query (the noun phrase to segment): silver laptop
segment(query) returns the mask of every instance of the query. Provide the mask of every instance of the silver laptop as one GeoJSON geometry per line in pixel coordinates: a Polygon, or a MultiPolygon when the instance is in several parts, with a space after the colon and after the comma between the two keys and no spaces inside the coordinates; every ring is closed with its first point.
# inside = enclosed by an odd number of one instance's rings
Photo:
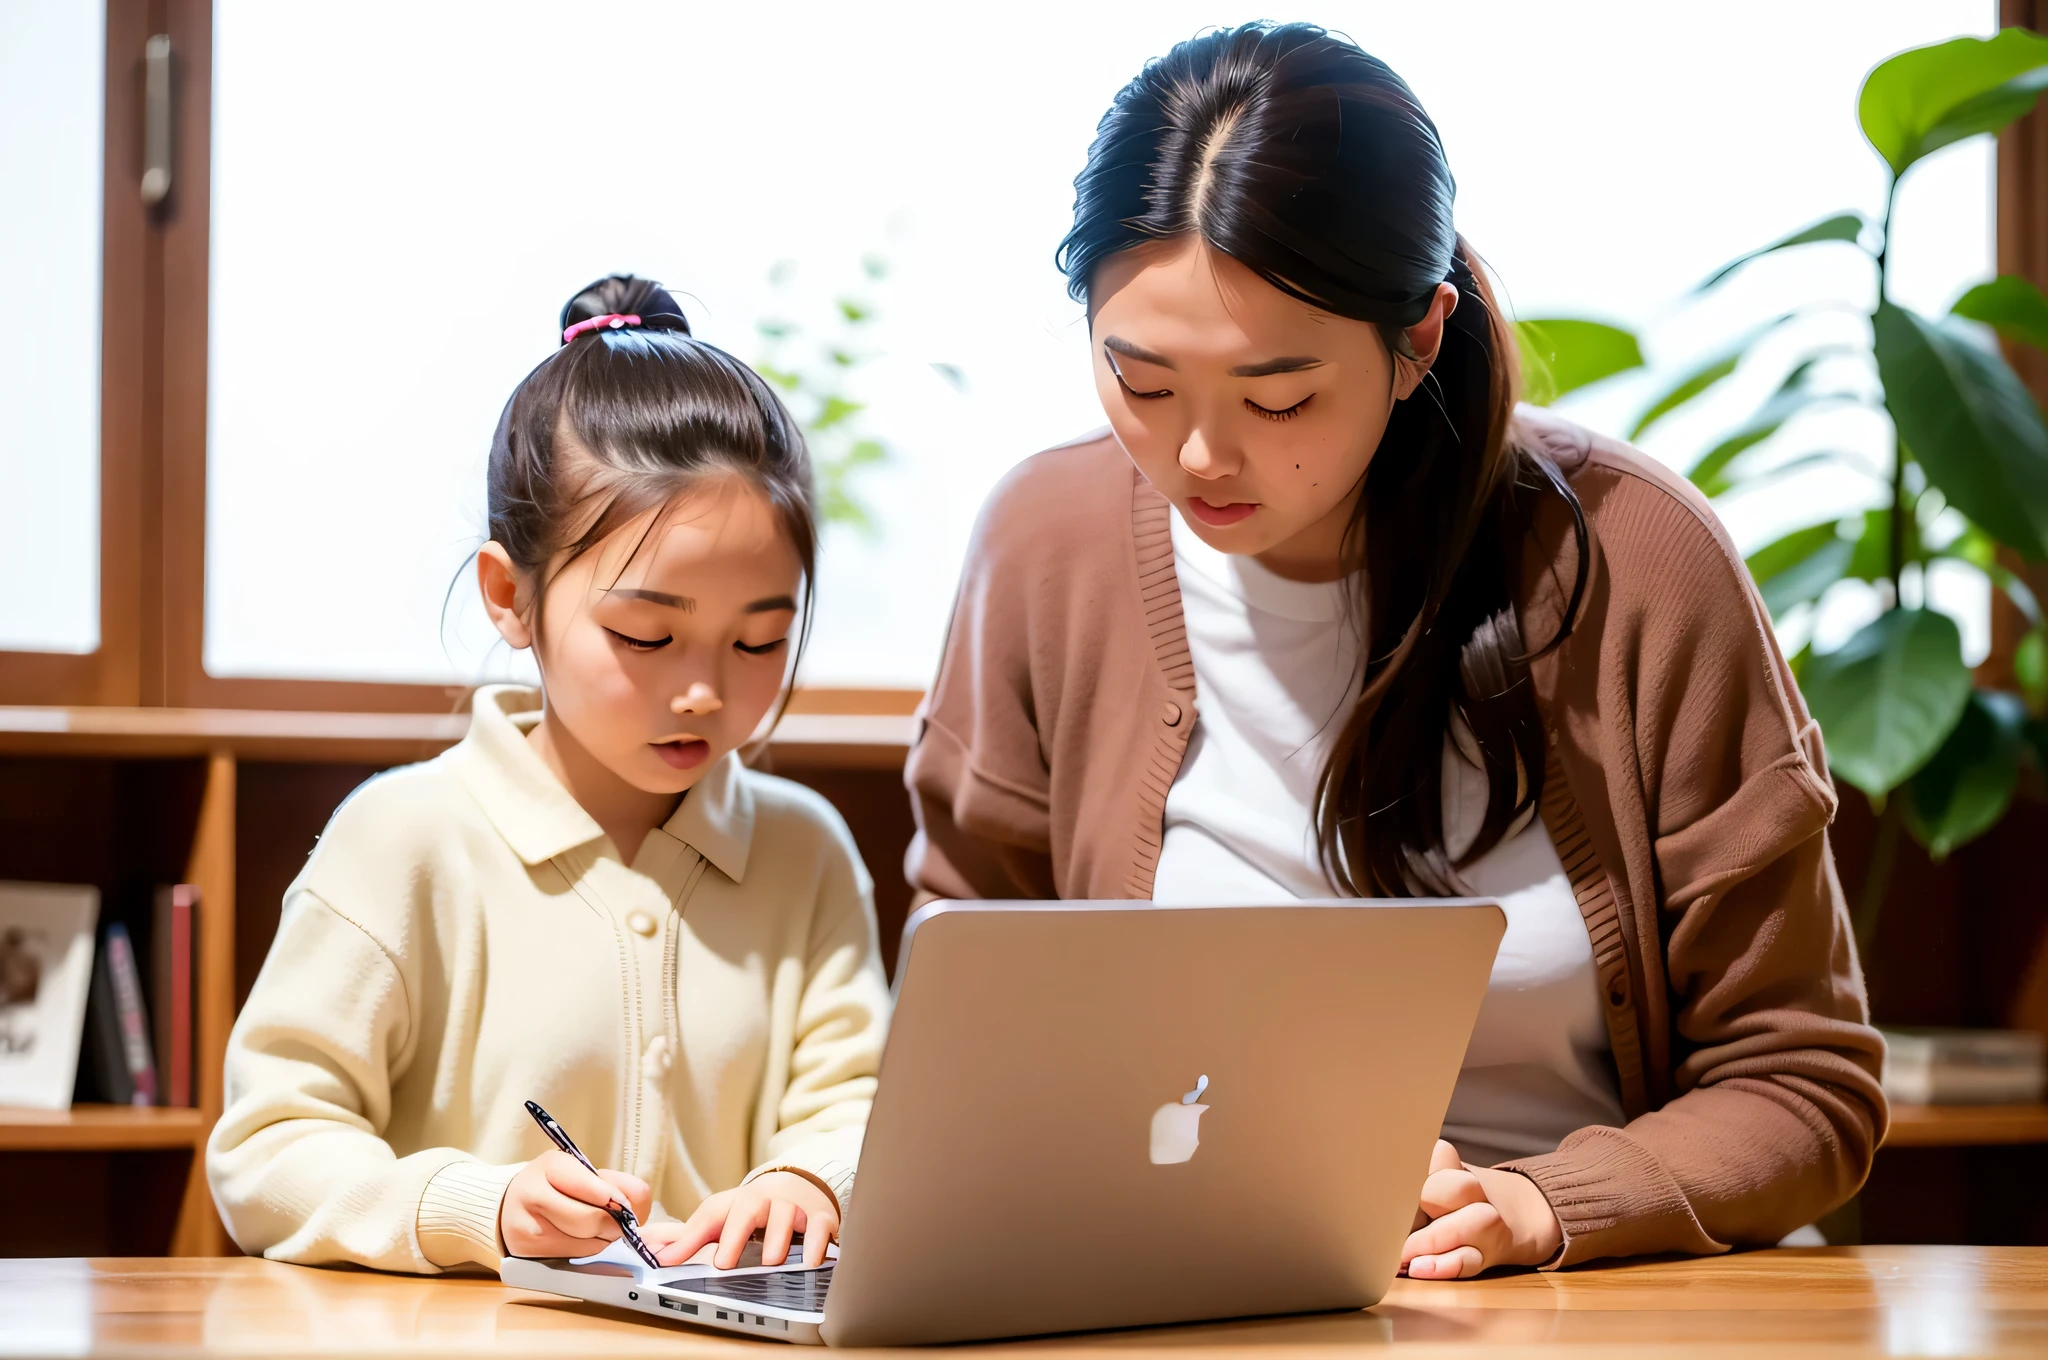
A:
{"type": "Polygon", "coordinates": [[[837,1258],[819,1268],[657,1271],[613,1253],[600,1262],[505,1259],[505,1282],[757,1336],[846,1346],[940,1342],[1372,1306],[1392,1280],[1506,919],[1491,899],[1413,899],[1169,908],[1138,902],[932,903],[906,924],[895,1013],[837,1258]]]}

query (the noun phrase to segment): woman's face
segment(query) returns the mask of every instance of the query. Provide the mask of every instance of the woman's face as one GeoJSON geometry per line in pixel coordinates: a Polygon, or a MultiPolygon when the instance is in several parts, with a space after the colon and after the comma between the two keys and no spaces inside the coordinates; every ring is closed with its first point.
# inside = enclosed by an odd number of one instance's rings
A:
{"type": "Polygon", "coordinates": [[[1174,504],[1201,539],[1223,552],[1253,555],[1280,575],[1322,581],[1342,575],[1342,536],[1395,402],[1414,391],[1434,354],[1457,290],[1444,284],[1423,321],[1407,333],[1419,361],[1394,357],[1374,325],[1321,311],[1278,290],[1242,264],[1191,236],[1125,250],[1099,264],[1090,285],[1096,387],[1113,430],[1142,473],[1174,504]]]}

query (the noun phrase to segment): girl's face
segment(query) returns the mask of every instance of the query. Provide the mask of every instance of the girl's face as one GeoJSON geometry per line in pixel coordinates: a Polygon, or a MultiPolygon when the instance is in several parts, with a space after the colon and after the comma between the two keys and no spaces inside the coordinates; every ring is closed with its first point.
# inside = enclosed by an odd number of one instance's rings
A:
{"type": "Polygon", "coordinates": [[[1413,393],[1434,354],[1457,290],[1444,284],[1424,321],[1407,333],[1419,360],[1393,356],[1374,325],[1318,310],[1283,293],[1236,260],[1191,236],[1125,250],[1101,262],[1090,285],[1091,329],[1097,390],[1113,430],[1137,466],[1205,542],[1224,552],[1252,555],[1284,577],[1331,580],[1342,574],[1342,536],[1395,402],[1413,393]]]}
{"type": "MultiPolygon", "coordinates": [[[[789,659],[802,572],[798,558],[768,497],[743,477],[725,475],[626,525],[558,572],[547,587],[536,631],[498,624],[513,646],[534,645],[544,681],[548,718],[614,775],[646,794],[679,794],[688,790],[715,762],[751,737],[780,693],[789,659]]],[[[521,608],[527,625],[537,616],[521,608]]]]}

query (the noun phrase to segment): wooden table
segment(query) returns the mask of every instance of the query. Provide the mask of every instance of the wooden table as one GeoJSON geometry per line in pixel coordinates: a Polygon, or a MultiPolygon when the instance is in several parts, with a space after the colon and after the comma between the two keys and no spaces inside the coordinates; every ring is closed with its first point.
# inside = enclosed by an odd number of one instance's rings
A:
{"type": "MultiPolygon", "coordinates": [[[[1759,1251],[1703,1260],[1661,1261],[1452,1283],[1398,1281],[1382,1305],[1364,1312],[1010,1342],[1004,1350],[1156,1355],[1179,1351],[1207,1356],[1241,1349],[1300,1356],[1392,1344],[1434,1357],[1599,1353],[1615,1357],[1799,1356],[1995,1356],[2048,1354],[2048,1248],[1870,1247],[1759,1251]]],[[[771,1343],[702,1332],[506,1287],[489,1278],[411,1278],[340,1269],[312,1269],[244,1259],[0,1260],[0,1356],[302,1355],[402,1357],[796,1355],[771,1343]]],[[[984,1347],[921,1352],[942,1357],[984,1347]]]]}

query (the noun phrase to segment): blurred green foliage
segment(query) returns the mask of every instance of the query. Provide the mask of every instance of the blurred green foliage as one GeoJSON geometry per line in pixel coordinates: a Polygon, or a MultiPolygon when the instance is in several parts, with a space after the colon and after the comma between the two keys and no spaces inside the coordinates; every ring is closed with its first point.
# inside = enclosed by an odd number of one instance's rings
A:
{"type": "MultiPolygon", "coordinates": [[[[1759,257],[1802,247],[1852,248],[1870,259],[1878,289],[1862,344],[1807,345],[1762,405],[1705,449],[1687,475],[1709,497],[1768,484],[1817,463],[1835,463],[1878,478],[1884,488],[1881,508],[1796,528],[1748,556],[1749,568],[1772,615],[1814,606],[1838,582],[1857,579],[1878,585],[1885,611],[1833,651],[1796,656],[1802,693],[1822,729],[1834,774],[1865,792],[1882,813],[1878,858],[1858,924],[1865,938],[1890,864],[1887,836],[1903,825],[1939,859],[2000,821],[2029,762],[2048,771],[2048,636],[2038,600],[2000,559],[2004,548],[2033,563],[2048,559],[2048,422],[2004,358],[1963,322],[1990,326],[2009,342],[2048,349],[2048,297],[2023,277],[2001,276],[1967,291],[1946,317],[1926,317],[1890,299],[1892,215],[1899,178],[1921,158],[1967,137],[1996,132],[2031,109],[2048,85],[2048,37],[2013,27],[1989,39],[1965,37],[1899,53],[1868,74],[1857,106],[1863,134],[1890,170],[1884,215],[1874,220],[1852,211],[1828,217],[1732,260],[1698,286],[1706,293],[1759,257]],[[2017,692],[1977,689],[1963,660],[1957,624],[1927,603],[1926,570],[1945,560],[1982,572],[2031,624],[2016,654],[2017,692]],[[1845,453],[1822,451],[1786,459],[1766,446],[1785,425],[1811,412],[1858,403],[1885,411],[1896,434],[1890,467],[1871,469],[1845,453]]],[[[1545,402],[1641,362],[1631,334],[1599,323],[1543,318],[1519,324],[1532,401],[1545,402]]],[[[1682,375],[1650,402],[1629,432],[1632,439],[1716,388],[1747,363],[1754,348],[1804,313],[1793,309],[1682,375]]]]}

